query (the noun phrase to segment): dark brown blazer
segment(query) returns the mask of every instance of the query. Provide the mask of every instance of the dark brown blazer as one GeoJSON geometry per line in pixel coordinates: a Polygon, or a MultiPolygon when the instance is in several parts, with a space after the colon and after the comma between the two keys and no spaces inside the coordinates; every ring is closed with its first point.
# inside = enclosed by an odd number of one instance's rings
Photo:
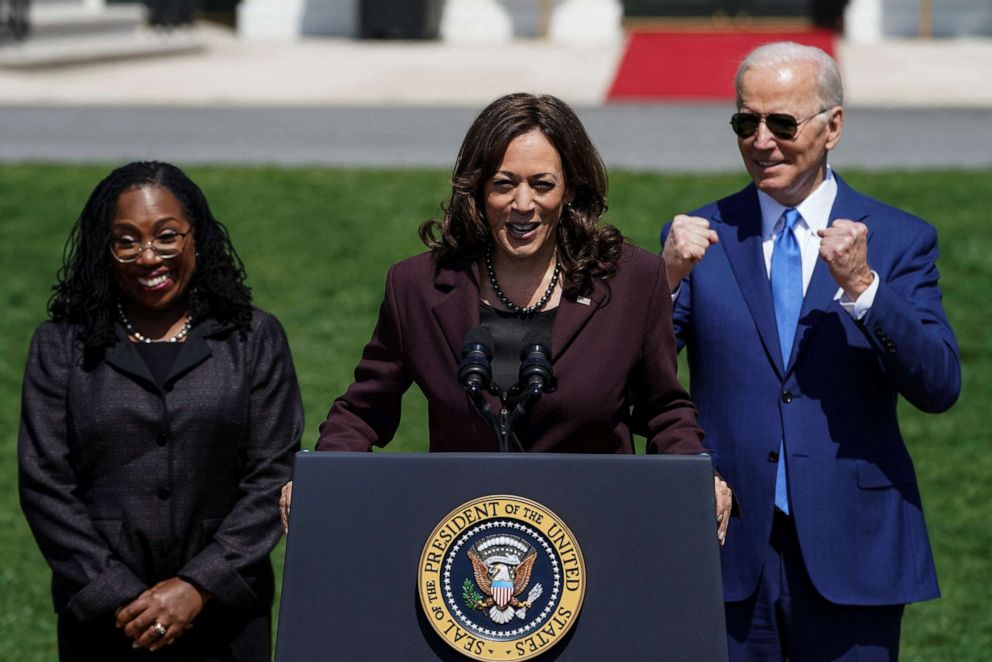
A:
{"type": "MultiPolygon", "coordinates": [[[[661,257],[627,244],[619,263],[618,275],[597,283],[585,296],[564,295],[552,324],[552,354],[558,390],[542,396],[528,417],[516,430],[518,450],[542,452],[634,453],[633,432],[647,436],[647,453],[702,453],[696,410],[677,380],[675,344],[671,324],[672,304],[661,257]]],[[[334,403],[322,428],[317,450],[367,450],[390,442],[399,423],[401,396],[414,381],[424,393],[429,405],[430,451],[498,451],[497,435],[473,408],[457,379],[457,369],[466,332],[480,324],[479,268],[473,263],[457,268],[438,268],[429,254],[422,254],[394,265],[389,272],[378,323],[355,371],[355,382],[334,403]]],[[[490,398],[490,406],[498,412],[498,399],[490,398]]]]}
{"type": "Polygon", "coordinates": [[[36,539],[53,572],[52,590],[56,610],[83,620],[112,613],[158,581],[177,575],[212,593],[214,602],[237,610],[271,606],[274,585],[268,554],[280,537],[277,506],[281,485],[289,479],[303,424],[301,398],[286,338],[277,319],[256,309],[248,333],[207,320],[193,327],[162,387],[158,386],[132,343],[120,331],[117,344],[95,355],[84,355],[74,324],[42,323],[32,339],[25,374],[18,450],[21,505],[36,539]]]}

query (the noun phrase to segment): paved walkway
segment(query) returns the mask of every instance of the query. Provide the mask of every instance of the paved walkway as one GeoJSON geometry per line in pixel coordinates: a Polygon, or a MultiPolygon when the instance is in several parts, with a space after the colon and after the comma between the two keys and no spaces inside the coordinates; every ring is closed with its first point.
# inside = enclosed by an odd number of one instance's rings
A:
{"type": "MultiPolygon", "coordinates": [[[[466,130],[478,108],[375,107],[220,107],[32,107],[0,108],[0,161],[115,162],[154,158],[186,165],[197,163],[401,167],[428,166],[450,168],[466,130]]],[[[743,171],[729,123],[730,105],[637,105],[579,106],[579,114],[610,168],[685,172],[743,171]]],[[[963,109],[859,108],[849,108],[842,142],[830,157],[838,168],[860,167],[865,168],[992,167],[992,108],[963,109]]]]}

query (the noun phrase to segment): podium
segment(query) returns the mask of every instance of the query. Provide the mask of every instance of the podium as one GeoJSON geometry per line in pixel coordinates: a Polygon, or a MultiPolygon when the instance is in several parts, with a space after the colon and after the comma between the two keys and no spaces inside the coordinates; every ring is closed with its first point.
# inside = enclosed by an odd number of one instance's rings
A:
{"type": "Polygon", "coordinates": [[[333,660],[458,660],[477,659],[721,661],[727,654],[711,463],[707,456],[654,456],[509,453],[505,454],[301,453],[297,455],[275,658],[281,662],[333,660]]]}

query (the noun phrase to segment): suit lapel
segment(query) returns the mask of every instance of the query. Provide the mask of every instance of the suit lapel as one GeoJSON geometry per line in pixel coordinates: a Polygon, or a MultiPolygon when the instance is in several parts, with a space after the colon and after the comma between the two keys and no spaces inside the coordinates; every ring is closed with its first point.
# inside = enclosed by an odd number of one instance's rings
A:
{"type": "Polygon", "coordinates": [[[105,350],[104,360],[119,371],[146,382],[157,389],[157,384],[146,364],[122,328],[118,325],[115,329],[117,340],[113,345],[105,350]]]}
{"type": "Polygon", "coordinates": [[[761,213],[756,191],[753,184],[738,194],[718,203],[718,212],[712,218],[722,246],[729,260],[739,288],[753,319],[767,355],[780,377],[785,373],[782,360],[770,283],[762,251],[762,236],[761,213]]]}
{"type": "Polygon", "coordinates": [[[552,361],[556,361],[568,347],[581,330],[585,326],[602,303],[609,297],[609,287],[604,281],[596,280],[590,293],[586,295],[563,294],[552,325],[552,361]]]}
{"type": "MultiPolygon", "coordinates": [[[[469,330],[480,325],[479,303],[478,264],[472,263],[459,267],[438,269],[435,278],[435,288],[443,293],[440,300],[432,306],[432,312],[457,363],[460,358],[465,337],[469,330]]],[[[608,296],[608,287],[603,281],[595,281],[591,293],[580,296],[569,294],[563,294],[552,328],[552,360],[558,359],[608,296]]]]}
{"type": "Polygon", "coordinates": [[[165,381],[166,384],[171,382],[208,358],[212,352],[205,339],[209,335],[219,330],[221,326],[211,318],[196,326],[191,329],[174,362],[165,381]]]}
{"type": "MultiPolygon", "coordinates": [[[[199,364],[211,355],[211,350],[205,339],[209,335],[222,329],[221,325],[214,320],[208,319],[203,323],[193,327],[181,347],[165,381],[166,384],[173,381],[199,364]]],[[[107,363],[124,373],[149,383],[158,390],[159,386],[133,342],[128,339],[122,328],[116,328],[117,342],[106,350],[104,357],[107,363]]]]}
{"type": "Polygon", "coordinates": [[[462,348],[467,331],[480,325],[478,271],[478,266],[474,263],[467,263],[461,266],[449,268],[438,268],[435,275],[435,288],[443,293],[441,299],[432,306],[432,312],[455,358],[456,364],[460,360],[462,348]]]}
{"type": "MultiPolygon", "coordinates": [[[[794,370],[799,354],[810,341],[816,328],[826,311],[833,303],[839,287],[833,278],[826,263],[818,257],[803,303],[787,372],[794,370]]],[[[834,173],[838,186],[836,199],[832,208],[828,225],[832,224],[835,219],[840,218],[861,222],[867,221],[867,212],[858,202],[858,197],[853,191],[839,176],[834,173]]],[[[869,229],[869,242],[871,237],[869,229]]]]}

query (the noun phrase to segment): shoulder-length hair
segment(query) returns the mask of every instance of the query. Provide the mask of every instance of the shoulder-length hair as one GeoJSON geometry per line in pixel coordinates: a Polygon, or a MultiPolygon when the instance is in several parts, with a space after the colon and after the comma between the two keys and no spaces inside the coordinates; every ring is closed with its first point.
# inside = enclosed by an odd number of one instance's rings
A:
{"type": "Polygon", "coordinates": [[[215,219],[200,188],[177,167],[164,162],[135,162],[115,169],[96,186],[71,230],[63,254],[63,260],[48,308],[51,319],[73,321],[81,326],[80,338],[87,349],[110,346],[115,340],[115,311],[119,293],[111,275],[110,232],[120,195],[126,191],[147,186],[157,186],[167,190],[176,197],[192,227],[196,250],[196,267],[190,283],[190,314],[196,322],[209,317],[248,330],[251,318],[251,292],[244,283],[245,275],[243,264],[232,245],[226,228],[215,219]]]}
{"type": "Polygon", "coordinates": [[[565,207],[558,225],[557,250],[564,274],[564,289],[577,293],[589,291],[595,278],[607,278],[615,274],[624,239],[617,229],[607,224],[599,225],[599,220],[606,210],[607,173],[601,158],[576,114],[570,106],[554,96],[517,93],[497,98],[479,114],[466,134],[453,169],[451,198],[444,206],[441,219],[431,219],[420,226],[419,235],[439,264],[447,265],[482,258],[492,237],[485,216],[484,186],[498,170],[508,145],[519,136],[538,129],[558,151],[570,200],[565,207]]]}

